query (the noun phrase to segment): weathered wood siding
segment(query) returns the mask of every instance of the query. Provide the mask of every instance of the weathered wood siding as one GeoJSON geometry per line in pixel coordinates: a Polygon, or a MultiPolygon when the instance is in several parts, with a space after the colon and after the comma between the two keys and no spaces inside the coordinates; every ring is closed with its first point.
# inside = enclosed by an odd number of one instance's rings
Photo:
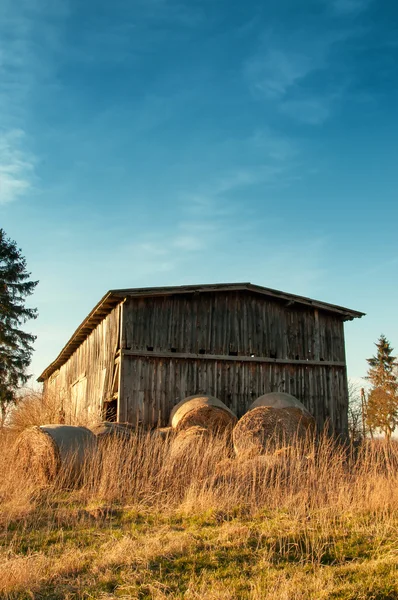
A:
{"type": "Polygon", "coordinates": [[[322,360],[344,361],[344,345],[343,324],[340,318],[334,314],[319,313],[317,327],[314,309],[300,305],[287,306],[288,303],[247,292],[210,293],[143,298],[128,298],[123,308],[122,348],[146,351],[149,346],[155,351],[167,351],[173,348],[178,352],[197,354],[201,352],[208,354],[225,355],[235,352],[239,355],[252,355],[291,359],[315,359],[317,352],[322,360]]]}
{"type": "Polygon", "coordinates": [[[60,406],[64,411],[67,422],[83,421],[90,418],[99,416],[104,402],[110,399],[112,392],[112,383],[115,367],[115,356],[119,346],[120,332],[119,327],[121,310],[119,305],[114,308],[97,326],[76,350],[65,364],[45,381],[44,389],[47,394],[54,395],[60,402],[60,406]]]}
{"type": "Polygon", "coordinates": [[[215,360],[144,358],[126,355],[123,360],[123,411],[120,419],[135,423],[139,421],[149,424],[167,425],[172,407],[183,398],[198,393],[210,394],[219,398],[240,417],[254,400],[262,394],[273,391],[282,391],[292,394],[302,401],[315,418],[320,429],[329,420],[331,432],[345,433],[347,429],[347,385],[344,367],[316,367],[288,365],[215,360]]]}
{"type": "Polygon", "coordinates": [[[298,397],[316,418],[319,428],[329,421],[334,432],[345,433],[347,429],[347,387],[343,322],[339,316],[252,293],[239,291],[167,296],[144,298],[128,298],[123,306],[121,379],[119,419],[134,422],[141,421],[147,424],[166,425],[173,405],[184,397],[197,393],[207,393],[217,396],[240,416],[257,396],[272,391],[286,391],[298,397]],[[250,362],[251,357],[290,361],[291,364],[250,362]],[[210,355],[218,356],[217,360],[205,357],[210,355]],[[319,363],[306,365],[306,361],[319,363]]]}

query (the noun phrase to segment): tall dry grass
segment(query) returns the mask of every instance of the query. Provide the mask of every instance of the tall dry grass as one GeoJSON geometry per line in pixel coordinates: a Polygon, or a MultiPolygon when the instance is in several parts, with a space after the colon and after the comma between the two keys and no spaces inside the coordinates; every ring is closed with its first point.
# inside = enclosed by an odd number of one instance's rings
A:
{"type": "Polygon", "coordinates": [[[53,423],[58,423],[60,416],[58,400],[54,396],[45,395],[40,391],[27,389],[20,396],[15,407],[11,412],[9,419],[9,428],[18,433],[31,426],[53,423]]]}
{"type": "Polygon", "coordinates": [[[62,423],[70,425],[92,427],[100,422],[100,415],[82,412],[76,417],[71,409],[65,410],[61,410],[62,403],[57,395],[35,390],[25,389],[23,393],[19,396],[17,403],[9,415],[8,423],[8,427],[16,432],[20,432],[29,427],[47,424],[58,424],[62,423]]]}
{"type": "MultiPolygon", "coordinates": [[[[311,511],[328,511],[329,515],[346,511],[388,511],[398,508],[398,445],[379,442],[366,442],[355,450],[339,444],[324,434],[319,439],[299,440],[291,447],[280,447],[272,455],[243,460],[232,458],[228,440],[217,437],[198,439],[187,454],[181,455],[169,452],[172,439],[165,440],[139,430],[130,440],[110,439],[87,458],[82,476],[73,492],[74,496],[84,503],[128,505],[148,509],[199,512],[207,510],[230,511],[239,508],[251,514],[267,509],[290,510],[304,518],[311,511]]],[[[0,498],[3,502],[3,507],[23,504],[23,498],[29,498],[31,503],[43,496],[43,490],[28,477],[18,470],[13,451],[15,433],[9,432],[0,436],[0,498]]],[[[66,467],[46,490],[46,496],[59,494],[70,479],[66,467]]]]}
{"type": "MultiPolygon", "coordinates": [[[[389,569],[397,559],[396,538],[398,499],[398,446],[367,442],[355,450],[340,445],[326,436],[313,440],[299,441],[291,448],[281,447],[272,455],[243,460],[232,458],[228,439],[199,438],[188,454],[170,453],[172,439],[164,440],[138,430],[131,440],[109,440],[88,457],[80,481],[73,485],[64,469],[50,486],[42,487],[17,470],[13,452],[15,433],[8,432],[0,436],[0,529],[6,550],[0,556],[0,596],[17,599],[22,590],[29,590],[30,598],[45,588],[47,593],[59,585],[58,598],[82,578],[82,589],[69,597],[86,598],[84,585],[101,585],[102,579],[120,577],[123,585],[132,590],[130,597],[167,598],[275,598],[298,599],[317,598],[325,584],[333,591],[338,588],[342,571],[332,585],[332,575],[322,570],[324,564],[351,564],[349,543],[367,544],[363,555],[389,569]],[[239,595],[229,582],[212,577],[207,554],[222,562],[225,552],[238,567],[255,555],[259,565],[250,567],[255,578],[247,595],[239,595]],[[196,561],[204,560],[204,577],[196,576],[174,596],[167,588],[173,576],[153,572],[154,566],[165,561],[169,570],[174,568],[174,558],[190,555],[192,572],[197,572],[196,561]],[[207,533],[189,532],[167,524],[159,518],[199,519],[209,513],[220,527],[210,542],[205,542],[207,533]],[[104,532],[104,522],[117,511],[149,516],[144,531],[128,530],[118,537],[111,527],[104,532]],[[298,566],[292,579],[292,570],[278,568],[281,560],[298,566]],[[63,540],[64,531],[68,542],[55,552],[51,540],[63,540]],[[143,576],[151,591],[145,596],[140,592],[143,576]]],[[[227,575],[240,589],[247,585],[245,574],[227,575]]],[[[367,568],[358,564],[359,581],[367,568]]],[[[359,597],[347,592],[346,598],[359,597]]]]}

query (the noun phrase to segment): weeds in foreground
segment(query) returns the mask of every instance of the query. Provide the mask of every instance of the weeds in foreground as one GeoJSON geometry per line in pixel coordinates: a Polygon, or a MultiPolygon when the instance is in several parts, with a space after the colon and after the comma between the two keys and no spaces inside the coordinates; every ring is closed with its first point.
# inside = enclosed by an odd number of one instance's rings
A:
{"type": "Polygon", "coordinates": [[[10,428],[13,432],[18,433],[31,426],[52,423],[58,423],[60,418],[59,404],[59,400],[53,396],[45,396],[41,391],[25,389],[23,394],[19,397],[16,405],[10,414],[9,421],[10,428]]]}
{"type": "Polygon", "coordinates": [[[168,452],[171,440],[163,441],[149,434],[137,433],[130,441],[113,440],[102,445],[86,464],[79,486],[65,488],[65,474],[61,472],[54,483],[44,488],[17,472],[13,459],[13,434],[5,433],[0,438],[0,527],[0,598],[145,598],[264,599],[275,598],[303,600],[309,598],[379,599],[398,598],[398,447],[368,442],[354,452],[324,437],[319,440],[298,443],[292,448],[281,448],[273,458],[263,457],[247,460],[233,459],[226,439],[198,440],[188,456],[168,452]]]}

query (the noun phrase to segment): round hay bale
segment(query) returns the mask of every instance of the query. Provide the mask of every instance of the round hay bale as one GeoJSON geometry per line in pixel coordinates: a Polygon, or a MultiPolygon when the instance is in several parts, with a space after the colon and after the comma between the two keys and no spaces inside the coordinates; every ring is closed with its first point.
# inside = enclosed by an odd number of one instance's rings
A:
{"type": "Polygon", "coordinates": [[[306,431],[314,432],[315,428],[315,420],[312,416],[307,410],[303,411],[298,407],[290,407],[282,409],[288,414],[290,415],[295,419],[299,419],[300,425],[304,427],[306,431]]]}
{"type": "Polygon", "coordinates": [[[62,467],[66,468],[72,481],[78,479],[84,462],[88,455],[95,447],[96,440],[94,435],[88,428],[65,425],[44,425],[31,427],[22,432],[17,438],[15,446],[16,459],[19,466],[29,477],[41,484],[47,484],[54,480],[62,467]]]}
{"type": "Polygon", "coordinates": [[[289,409],[293,408],[299,410],[310,418],[312,418],[312,416],[306,408],[297,398],[290,394],[282,392],[272,392],[263,395],[258,398],[250,405],[249,410],[259,407],[269,407],[277,409],[289,409]]]}
{"type": "Polygon", "coordinates": [[[155,429],[151,431],[151,437],[165,441],[167,440],[175,433],[172,427],[163,427],[161,428],[155,428],[155,429]]]}
{"type": "Polygon", "coordinates": [[[171,426],[178,431],[188,429],[194,427],[204,427],[213,433],[220,433],[226,430],[232,430],[237,421],[237,419],[233,412],[221,401],[215,397],[203,395],[205,396],[193,396],[186,398],[176,405],[171,412],[170,421],[171,426]]]}
{"type": "Polygon", "coordinates": [[[239,456],[250,457],[269,453],[271,447],[280,444],[289,445],[297,439],[302,439],[306,437],[309,421],[303,413],[299,410],[293,409],[265,407],[260,406],[249,411],[240,419],[233,431],[233,441],[235,453],[239,456]]]}
{"type": "Polygon", "coordinates": [[[125,440],[131,439],[135,432],[135,428],[131,425],[114,422],[103,422],[91,428],[91,430],[97,438],[97,441],[101,443],[114,438],[125,440]]]}
{"type": "Polygon", "coordinates": [[[209,437],[209,432],[207,428],[196,426],[183,430],[179,431],[172,441],[170,448],[169,456],[172,460],[188,458],[192,455],[197,445],[203,443],[203,441],[209,437]]]}

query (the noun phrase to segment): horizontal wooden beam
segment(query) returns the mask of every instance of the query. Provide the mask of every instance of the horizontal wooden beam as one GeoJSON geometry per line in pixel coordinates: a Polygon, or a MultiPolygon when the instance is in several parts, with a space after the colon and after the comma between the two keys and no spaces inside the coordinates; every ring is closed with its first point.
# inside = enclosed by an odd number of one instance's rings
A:
{"type": "Polygon", "coordinates": [[[126,349],[121,349],[122,356],[129,356],[137,358],[153,358],[174,359],[201,360],[227,361],[234,362],[247,362],[258,363],[281,364],[292,365],[313,366],[347,367],[345,362],[332,361],[310,360],[277,359],[257,356],[245,356],[241,355],[236,356],[226,355],[200,354],[152,351],[137,351],[126,349]]]}

